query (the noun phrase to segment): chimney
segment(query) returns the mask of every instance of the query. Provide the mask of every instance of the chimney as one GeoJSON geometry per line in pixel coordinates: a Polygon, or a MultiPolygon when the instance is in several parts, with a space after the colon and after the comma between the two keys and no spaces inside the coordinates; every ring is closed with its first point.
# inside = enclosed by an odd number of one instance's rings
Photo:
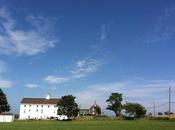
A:
{"type": "Polygon", "coordinates": [[[95,100],[94,103],[95,108],[97,105],[95,100]]]}
{"type": "Polygon", "coordinates": [[[51,99],[51,94],[49,93],[47,93],[46,98],[47,100],[51,99]]]}

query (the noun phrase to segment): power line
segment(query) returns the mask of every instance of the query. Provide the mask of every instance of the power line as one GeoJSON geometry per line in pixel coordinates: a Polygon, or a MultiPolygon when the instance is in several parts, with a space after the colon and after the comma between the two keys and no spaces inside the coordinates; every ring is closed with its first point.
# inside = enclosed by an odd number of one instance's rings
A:
{"type": "Polygon", "coordinates": [[[171,86],[169,87],[168,96],[168,102],[158,105],[155,105],[155,101],[153,105],[153,106],[146,107],[146,109],[149,109],[147,110],[152,109],[153,109],[154,115],[155,117],[156,109],[156,108],[163,107],[163,106],[167,106],[168,104],[168,114],[170,119],[171,113],[171,105],[174,104],[175,104],[175,101],[171,101],[172,91],[171,86]]]}
{"type": "MultiPolygon", "coordinates": [[[[155,108],[167,105],[169,104],[169,102],[161,104],[159,105],[157,105],[153,106],[155,105],[147,107],[146,108],[146,109],[150,109],[155,107],[155,108]]],[[[175,101],[171,101],[173,102],[170,102],[171,104],[175,104],[175,101]]]]}
{"type": "Polygon", "coordinates": [[[168,103],[169,102],[158,105],[147,107],[145,108],[147,109],[151,109],[155,107],[156,108],[164,106],[168,104],[168,103]]]}

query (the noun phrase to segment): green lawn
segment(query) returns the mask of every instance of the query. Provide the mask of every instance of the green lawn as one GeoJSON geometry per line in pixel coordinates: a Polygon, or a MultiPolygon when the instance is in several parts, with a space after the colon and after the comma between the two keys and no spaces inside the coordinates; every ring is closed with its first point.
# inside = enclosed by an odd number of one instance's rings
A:
{"type": "Polygon", "coordinates": [[[137,120],[133,121],[117,120],[103,120],[105,121],[99,120],[93,120],[91,121],[70,121],[66,122],[54,121],[17,121],[13,123],[0,123],[0,130],[175,130],[175,122],[173,121],[167,121],[149,120],[137,120]]]}

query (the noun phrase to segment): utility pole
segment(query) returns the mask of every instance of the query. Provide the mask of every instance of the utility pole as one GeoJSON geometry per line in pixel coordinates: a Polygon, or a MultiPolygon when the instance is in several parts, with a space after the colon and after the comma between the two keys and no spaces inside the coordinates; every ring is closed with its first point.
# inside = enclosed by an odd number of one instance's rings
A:
{"type": "Polygon", "coordinates": [[[156,116],[156,112],[155,105],[155,100],[154,102],[154,118],[156,116]]]}
{"type": "Polygon", "coordinates": [[[171,115],[170,116],[171,110],[171,87],[169,87],[169,119],[171,115]]]}

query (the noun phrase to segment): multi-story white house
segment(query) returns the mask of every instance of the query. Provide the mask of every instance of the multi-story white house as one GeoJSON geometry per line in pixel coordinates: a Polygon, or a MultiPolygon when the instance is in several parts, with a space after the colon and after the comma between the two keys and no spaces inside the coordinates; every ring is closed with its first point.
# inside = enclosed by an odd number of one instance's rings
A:
{"type": "Polygon", "coordinates": [[[59,99],[57,98],[50,98],[52,97],[48,94],[47,96],[46,94],[46,98],[23,98],[20,104],[20,117],[18,118],[23,119],[47,119],[53,117],[57,117],[57,111],[58,109],[57,104],[59,101],[59,99]]]}

